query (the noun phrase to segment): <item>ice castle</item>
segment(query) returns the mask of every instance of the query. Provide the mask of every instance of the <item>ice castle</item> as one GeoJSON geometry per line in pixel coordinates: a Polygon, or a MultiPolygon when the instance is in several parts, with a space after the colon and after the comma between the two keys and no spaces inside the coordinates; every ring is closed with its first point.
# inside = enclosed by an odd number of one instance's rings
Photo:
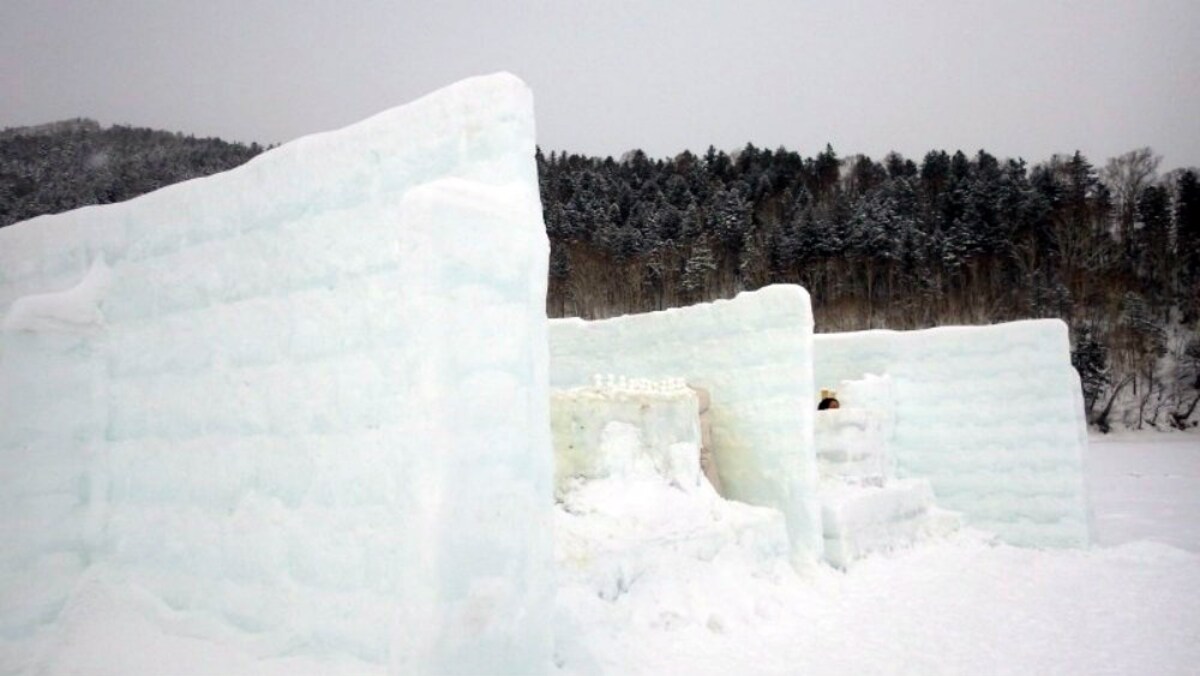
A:
{"type": "Polygon", "coordinates": [[[842,567],[865,553],[963,524],[1027,546],[1084,546],[1089,541],[1082,472],[1087,436],[1065,326],[1058,321],[1033,321],[985,327],[815,335],[809,297],[799,286],[773,286],[715,303],[594,322],[546,319],[547,244],[538,196],[532,95],[515,76],[501,74],[470,79],[345,129],[298,139],[223,174],[175,185],[125,203],[42,217],[0,230],[0,533],[0,650],[13,670],[37,670],[48,655],[38,642],[99,589],[134,590],[144,612],[193,635],[244,634],[261,654],[340,653],[402,673],[535,673],[550,670],[553,635],[553,503],[565,483],[601,476],[661,476],[674,487],[759,507],[738,528],[801,568],[826,560],[842,567]],[[846,407],[817,414],[815,394],[820,387],[839,387],[846,407]]]}

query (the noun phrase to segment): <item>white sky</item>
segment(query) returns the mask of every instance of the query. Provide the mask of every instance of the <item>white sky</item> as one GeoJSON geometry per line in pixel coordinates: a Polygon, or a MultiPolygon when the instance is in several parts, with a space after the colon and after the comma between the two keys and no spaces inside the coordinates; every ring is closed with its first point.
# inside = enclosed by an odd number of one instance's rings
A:
{"type": "Polygon", "coordinates": [[[1162,169],[1200,164],[1200,1],[930,0],[919,2],[602,1],[408,2],[401,0],[282,1],[250,0],[3,0],[0,4],[0,128],[80,116],[244,141],[275,142],[348,124],[469,75],[508,69],[528,81],[536,96],[541,147],[616,156],[635,146],[659,157],[689,149],[785,146],[811,155],[829,141],[841,155],[862,152],[878,158],[893,148],[918,161],[929,148],[988,152],[1040,162],[1054,153],[1081,150],[1094,162],[1146,144],[1165,157],[1162,169]]]}

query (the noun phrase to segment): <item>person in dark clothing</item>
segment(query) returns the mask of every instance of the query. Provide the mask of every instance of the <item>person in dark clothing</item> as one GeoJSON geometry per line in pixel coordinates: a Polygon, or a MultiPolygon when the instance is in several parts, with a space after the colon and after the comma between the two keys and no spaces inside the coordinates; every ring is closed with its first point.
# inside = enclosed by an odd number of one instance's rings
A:
{"type": "Polygon", "coordinates": [[[836,409],[840,408],[840,403],[836,397],[836,392],[828,389],[822,389],[820,393],[820,400],[818,406],[818,410],[823,410],[836,409]]]}

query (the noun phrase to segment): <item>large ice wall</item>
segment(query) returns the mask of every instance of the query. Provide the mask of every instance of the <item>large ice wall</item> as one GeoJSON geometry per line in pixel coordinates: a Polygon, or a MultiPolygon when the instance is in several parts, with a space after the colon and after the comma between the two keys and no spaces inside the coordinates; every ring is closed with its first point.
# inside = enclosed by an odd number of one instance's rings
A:
{"type": "Polygon", "coordinates": [[[979,327],[946,327],[907,332],[881,331],[816,335],[813,343],[817,387],[836,387],[841,380],[860,379],[867,374],[890,375],[895,411],[891,449],[900,477],[930,478],[940,506],[963,513],[967,524],[992,531],[1009,543],[1036,546],[1082,546],[1088,543],[1089,533],[1083,471],[1086,436],[1077,375],[1071,365],[1066,324],[1056,320],[1034,320],[979,327]]]}
{"type": "Polygon", "coordinates": [[[404,673],[534,673],[550,665],[552,457],[549,438],[545,298],[548,250],[538,197],[531,93],[517,78],[502,74],[468,80],[339,131],[298,139],[226,173],[166,188],[129,202],[35,219],[0,230],[0,311],[7,311],[0,374],[0,645],[12,665],[21,640],[50,630],[82,577],[147,592],[174,619],[199,618],[192,626],[253,636],[258,654],[350,654],[404,673]]]}
{"type": "Polygon", "coordinates": [[[795,563],[817,561],[823,548],[812,429],[815,406],[812,375],[812,316],[808,292],[797,286],[778,285],[739,295],[731,300],[591,322],[575,319],[552,320],[550,324],[551,384],[561,389],[589,384],[595,373],[611,373],[638,378],[685,378],[688,384],[707,389],[711,396],[713,451],[723,487],[729,498],[782,510],[786,518],[795,563]]]}

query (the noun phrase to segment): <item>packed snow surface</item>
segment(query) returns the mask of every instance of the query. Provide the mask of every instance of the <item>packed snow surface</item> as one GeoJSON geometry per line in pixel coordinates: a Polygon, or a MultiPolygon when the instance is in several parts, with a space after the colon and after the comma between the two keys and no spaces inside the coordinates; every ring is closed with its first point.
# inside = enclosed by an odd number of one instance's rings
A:
{"type": "MultiPolygon", "coordinates": [[[[1099,542],[1121,543],[1089,549],[1014,548],[976,530],[918,542],[913,548],[865,558],[845,573],[824,566],[799,574],[760,548],[763,539],[726,537],[723,548],[703,550],[659,545],[655,553],[624,557],[624,565],[596,563],[590,577],[578,573],[577,545],[559,551],[558,652],[562,673],[816,674],[1042,674],[1192,674],[1200,655],[1194,632],[1200,624],[1200,515],[1195,496],[1200,494],[1200,435],[1144,435],[1123,444],[1101,443],[1092,482],[1099,542]],[[1164,481],[1171,481],[1172,491],[1150,495],[1164,481]],[[1173,521],[1159,522],[1162,514],[1179,514],[1173,521]]],[[[624,501],[617,494],[585,503],[622,511],[630,522],[640,497],[624,501]]],[[[590,540],[597,549],[611,541],[608,516],[593,519],[590,540]]],[[[741,523],[711,510],[707,530],[734,534],[741,523]]],[[[573,520],[571,537],[580,539],[587,511],[565,506],[559,522],[573,520]]],[[[704,522],[696,500],[690,512],[663,497],[684,523],[704,522]]],[[[654,509],[644,509],[640,519],[655,519],[654,509]]]]}
{"type": "Polygon", "coordinates": [[[1193,431],[1187,434],[1146,432],[1142,433],[1123,432],[1092,437],[1089,453],[1088,487],[1095,509],[1096,542],[1104,546],[1114,546],[1141,540],[1149,540],[1200,553],[1200,435],[1193,431]]]}

